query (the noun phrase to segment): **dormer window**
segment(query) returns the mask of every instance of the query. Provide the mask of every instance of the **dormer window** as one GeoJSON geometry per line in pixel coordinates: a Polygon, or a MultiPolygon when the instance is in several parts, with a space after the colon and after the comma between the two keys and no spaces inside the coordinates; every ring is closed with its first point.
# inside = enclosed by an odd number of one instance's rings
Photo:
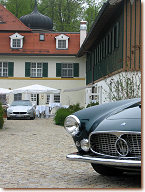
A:
{"type": "Polygon", "coordinates": [[[17,33],[16,33],[10,36],[10,47],[14,49],[19,49],[23,47],[23,38],[25,37],[17,33]]]}
{"type": "Polygon", "coordinates": [[[60,35],[54,38],[56,38],[56,49],[68,49],[68,41],[69,37],[63,34],[60,35]]]}

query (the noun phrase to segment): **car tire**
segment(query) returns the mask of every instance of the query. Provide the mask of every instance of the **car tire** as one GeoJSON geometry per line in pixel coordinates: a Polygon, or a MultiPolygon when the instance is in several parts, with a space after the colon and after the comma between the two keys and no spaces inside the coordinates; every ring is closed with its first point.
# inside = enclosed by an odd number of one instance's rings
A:
{"type": "Polygon", "coordinates": [[[10,120],[12,118],[8,117],[7,116],[7,120],[10,120]]]}
{"type": "Polygon", "coordinates": [[[35,116],[31,117],[30,116],[30,120],[34,120],[35,118],[35,116]]]}
{"type": "Polygon", "coordinates": [[[94,170],[98,173],[102,175],[109,176],[113,176],[122,175],[123,173],[123,171],[113,167],[110,167],[102,165],[94,164],[93,163],[91,164],[94,170]]]}

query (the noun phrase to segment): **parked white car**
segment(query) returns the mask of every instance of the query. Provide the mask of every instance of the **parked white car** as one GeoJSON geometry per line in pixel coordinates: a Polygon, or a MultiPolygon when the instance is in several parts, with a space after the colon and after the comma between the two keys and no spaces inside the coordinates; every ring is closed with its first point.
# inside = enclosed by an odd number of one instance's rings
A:
{"type": "Polygon", "coordinates": [[[35,119],[35,108],[33,104],[28,100],[20,100],[18,101],[13,101],[11,105],[8,107],[7,112],[7,120],[14,119],[33,119],[31,120],[35,119]]]}

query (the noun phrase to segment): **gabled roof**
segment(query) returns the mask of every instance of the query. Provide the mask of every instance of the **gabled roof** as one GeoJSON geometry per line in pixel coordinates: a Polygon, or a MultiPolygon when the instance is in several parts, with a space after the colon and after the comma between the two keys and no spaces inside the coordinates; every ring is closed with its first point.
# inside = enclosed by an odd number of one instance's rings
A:
{"type": "Polygon", "coordinates": [[[0,31],[27,31],[27,32],[32,30],[26,26],[17,18],[10,12],[5,8],[4,7],[4,6],[0,4],[0,31]]]}
{"type": "Polygon", "coordinates": [[[66,40],[70,38],[69,37],[63,34],[61,34],[55,37],[57,39],[62,39],[66,40]]]}
{"type": "Polygon", "coordinates": [[[66,36],[69,37],[68,42],[68,49],[60,50],[62,49],[56,49],[56,36],[60,35],[61,34],[57,32],[55,33],[53,32],[45,33],[45,39],[44,41],[40,41],[40,34],[42,34],[37,32],[35,33],[26,33],[19,32],[19,35],[24,36],[24,41],[23,48],[21,49],[11,49],[10,46],[10,37],[12,34],[13,36],[15,32],[2,32],[4,33],[0,33],[0,55],[41,55],[39,56],[44,55],[49,56],[49,55],[53,56],[54,55],[76,55],[79,50],[80,46],[80,34],[78,33],[65,33],[66,36]]]}

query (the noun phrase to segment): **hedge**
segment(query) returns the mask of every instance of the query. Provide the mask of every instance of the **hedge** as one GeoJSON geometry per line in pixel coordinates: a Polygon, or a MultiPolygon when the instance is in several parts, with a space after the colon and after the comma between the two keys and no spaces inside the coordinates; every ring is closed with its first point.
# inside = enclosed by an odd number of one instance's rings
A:
{"type": "Polygon", "coordinates": [[[60,125],[63,126],[64,125],[64,121],[67,116],[72,114],[73,113],[82,109],[79,104],[75,104],[77,105],[70,105],[69,108],[65,109],[67,108],[62,108],[58,109],[56,113],[55,114],[54,120],[56,125],[60,125]]]}

